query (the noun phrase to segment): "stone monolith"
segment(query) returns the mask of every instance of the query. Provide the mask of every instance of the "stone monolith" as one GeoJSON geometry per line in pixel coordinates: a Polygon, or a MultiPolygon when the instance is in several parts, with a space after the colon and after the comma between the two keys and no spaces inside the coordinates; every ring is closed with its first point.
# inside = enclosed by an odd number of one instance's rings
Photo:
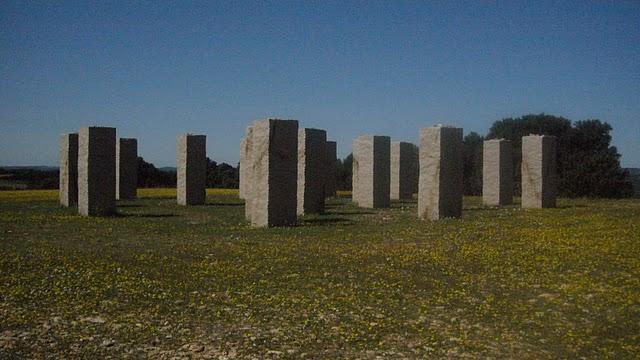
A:
{"type": "Polygon", "coordinates": [[[353,201],[363,208],[382,208],[390,206],[390,138],[387,136],[364,135],[355,139],[353,143],[353,168],[352,191],[353,201]]]}
{"type": "Polygon", "coordinates": [[[327,141],[326,146],[325,161],[326,159],[325,171],[326,175],[325,182],[325,197],[332,197],[336,195],[337,191],[337,143],[334,141],[327,141]]]}
{"type": "Polygon", "coordinates": [[[88,216],[102,216],[115,214],[116,210],[115,196],[116,160],[116,129],[109,127],[86,127],[80,129],[78,139],[78,210],[81,215],[88,216]]]}
{"type": "Polygon", "coordinates": [[[435,220],[445,218],[461,218],[462,210],[463,185],[462,129],[448,126],[438,125],[437,126],[421,129],[420,134],[419,167],[420,165],[418,200],[418,216],[423,219],[435,220]]]}
{"type": "Polygon", "coordinates": [[[116,147],[116,200],[131,200],[136,198],[137,194],[137,182],[138,162],[137,139],[133,138],[119,138],[116,147]]]}
{"type": "Polygon", "coordinates": [[[78,199],[78,133],[71,133],[69,134],[65,134],[60,137],[60,151],[59,196],[60,203],[62,206],[69,207],[77,205],[78,199]]]}
{"type": "Polygon", "coordinates": [[[394,200],[401,200],[412,199],[414,190],[418,181],[417,171],[418,154],[415,145],[407,142],[394,142],[391,143],[390,184],[390,198],[394,200]]]}
{"type": "Polygon", "coordinates": [[[537,135],[531,135],[522,137],[522,163],[521,167],[522,175],[522,208],[551,208],[556,206],[557,185],[556,170],[556,138],[553,136],[537,135]]]}
{"type": "Polygon", "coordinates": [[[325,200],[325,184],[327,176],[326,161],[326,153],[327,143],[325,130],[304,128],[299,130],[298,134],[297,195],[297,215],[312,214],[320,214],[324,212],[325,200]]]}
{"type": "Polygon", "coordinates": [[[298,131],[298,121],[292,120],[267,119],[254,122],[251,127],[251,184],[249,204],[251,224],[256,227],[283,226],[294,225],[297,221],[298,131]]]}
{"type": "Polygon", "coordinates": [[[177,138],[177,203],[180,205],[203,205],[206,201],[206,170],[207,166],[206,153],[206,135],[180,134],[177,138]]]}
{"type": "Polygon", "coordinates": [[[493,139],[484,141],[483,146],[483,186],[482,191],[483,201],[485,205],[494,206],[499,206],[511,204],[513,199],[513,158],[511,141],[504,139],[493,139]]]}

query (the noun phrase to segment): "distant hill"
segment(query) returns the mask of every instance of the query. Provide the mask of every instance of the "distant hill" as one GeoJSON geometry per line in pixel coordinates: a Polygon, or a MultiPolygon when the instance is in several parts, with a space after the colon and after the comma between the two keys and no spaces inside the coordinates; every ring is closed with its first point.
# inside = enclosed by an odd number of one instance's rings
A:
{"type": "Polygon", "coordinates": [[[35,189],[54,189],[58,187],[59,167],[43,166],[9,166],[7,167],[0,167],[0,190],[12,190],[35,189]]]}
{"type": "Polygon", "coordinates": [[[176,167],[162,167],[158,168],[158,170],[165,172],[177,172],[176,167]]]}
{"type": "Polygon", "coordinates": [[[0,168],[7,170],[29,170],[48,171],[58,171],[60,167],[54,166],[4,166],[0,165],[0,168]]]}
{"type": "Polygon", "coordinates": [[[626,170],[629,172],[630,178],[634,188],[634,192],[636,197],[640,197],[640,168],[627,168],[626,170]]]}

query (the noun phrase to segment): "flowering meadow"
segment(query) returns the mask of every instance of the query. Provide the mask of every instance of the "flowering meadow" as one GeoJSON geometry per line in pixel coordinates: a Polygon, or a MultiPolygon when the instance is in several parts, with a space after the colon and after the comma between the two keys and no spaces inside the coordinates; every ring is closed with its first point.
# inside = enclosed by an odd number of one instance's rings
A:
{"type": "Polygon", "coordinates": [[[235,190],[209,189],[207,206],[175,206],[175,189],[139,189],[139,200],[118,202],[118,216],[88,219],[57,205],[57,191],[0,191],[0,359],[9,358],[271,358],[275,359],[360,358],[423,358],[632,359],[640,357],[640,200],[560,199],[556,209],[524,210],[517,205],[500,208],[483,207],[479,198],[465,198],[463,219],[432,222],[417,220],[416,201],[393,202],[391,209],[359,209],[350,203],[346,192],[328,202],[326,215],[302,217],[297,228],[252,229],[244,219],[244,207],[235,190]]]}

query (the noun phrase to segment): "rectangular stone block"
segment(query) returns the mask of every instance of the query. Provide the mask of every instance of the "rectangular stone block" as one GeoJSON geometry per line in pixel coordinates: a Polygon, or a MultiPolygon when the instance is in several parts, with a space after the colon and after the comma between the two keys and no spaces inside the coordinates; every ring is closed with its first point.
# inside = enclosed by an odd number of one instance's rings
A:
{"type": "Polygon", "coordinates": [[[326,160],[325,167],[326,178],[325,179],[325,197],[331,197],[336,196],[337,192],[337,143],[334,141],[327,141],[326,145],[325,160],[326,160]]]}
{"type": "Polygon", "coordinates": [[[433,127],[420,129],[420,166],[418,200],[418,216],[423,219],[435,220],[445,218],[459,218],[462,214],[463,186],[463,169],[462,138],[463,130],[459,128],[438,125],[433,127]]]}
{"type": "Polygon", "coordinates": [[[297,221],[298,134],[298,120],[289,120],[269,119],[254,122],[252,126],[251,145],[251,171],[250,217],[252,225],[258,227],[294,225],[297,221]]]}
{"type": "Polygon", "coordinates": [[[499,206],[511,204],[513,199],[513,158],[511,141],[504,139],[494,139],[484,141],[483,146],[483,188],[482,192],[484,204],[491,206],[499,206]]]}
{"type": "Polygon", "coordinates": [[[206,153],[206,135],[180,134],[177,138],[177,203],[180,205],[203,205],[206,201],[206,170],[207,166],[206,153]]]}
{"type": "Polygon", "coordinates": [[[416,146],[407,142],[391,142],[390,184],[390,198],[396,200],[401,200],[412,199],[414,190],[417,186],[418,178],[417,169],[418,155],[416,146]]]}
{"type": "Polygon", "coordinates": [[[326,131],[317,129],[311,129],[305,128],[298,131],[298,146],[297,213],[298,215],[309,214],[320,214],[324,212],[325,202],[325,186],[327,175],[326,170],[326,150],[327,146],[326,135],[326,131]]]}
{"type": "Polygon", "coordinates": [[[390,206],[390,138],[387,136],[364,135],[355,139],[353,145],[353,166],[352,193],[353,201],[363,208],[384,208],[390,206]]]}
{"type": "Polygon", "coordinates": [[[116,200],[129,200],[137,198],[137,181],[138,163],[137,140],[134,138],[119,138],[116,147],[116,161],[117,165],[116,170],[116,200]]]}
{"type": "Polygon", "coordinates": [[[78,133],[72,133],[70,134],[65,134],[60,137],[60,155],[59,188],[59,198],[61,206],[69,207],[77,205],[78,199],[78,133]]]}
{"type": "Polygon", "coordinates": [[[115,182],[116,174],[116,129],[108,127],[86,127],[80,129],[78,139],[78,210],[81,215],[88,216],[103,216],[116,214],[115,194],[116,188],[115,182]]]}
{"type": "Polygon", "coordinates": [[[556,206],[557,187],[556,166],[556,138],[553,136],[537,135],[531,135],[522,137],[522,163],[521,167],[522,175],[522,208],[551,208],[556,206]]]}

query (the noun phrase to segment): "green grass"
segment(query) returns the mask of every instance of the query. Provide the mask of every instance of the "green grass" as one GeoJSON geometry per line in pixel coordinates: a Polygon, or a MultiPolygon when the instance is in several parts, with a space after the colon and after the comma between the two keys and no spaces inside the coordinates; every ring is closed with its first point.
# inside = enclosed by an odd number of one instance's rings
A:
{"type": "Polygon", "coordinates": [[[0,192],[0,358],[147,358],[170,358],[174,356],[248,358],[415,358],[467,357],[522,358],[638,358],[640,354],[640,201],[561,200],[557,209],[523,210],[515,206],[500,209],[482,208],[479,198],[466,198],[463,220],[418,221],[415,202],[393,203],[392,210],[358,210],[343,197],[330,200],[327,215],[306,217],[297,228],[252,229],[244,220],[244,209],[234,190],[209,190],[208,206],[180,207],[174,205],[175,190],[140,190],[141,200],[119,203],[119,217],[84,218],[57,206],[56,191],[0,192]]]}

